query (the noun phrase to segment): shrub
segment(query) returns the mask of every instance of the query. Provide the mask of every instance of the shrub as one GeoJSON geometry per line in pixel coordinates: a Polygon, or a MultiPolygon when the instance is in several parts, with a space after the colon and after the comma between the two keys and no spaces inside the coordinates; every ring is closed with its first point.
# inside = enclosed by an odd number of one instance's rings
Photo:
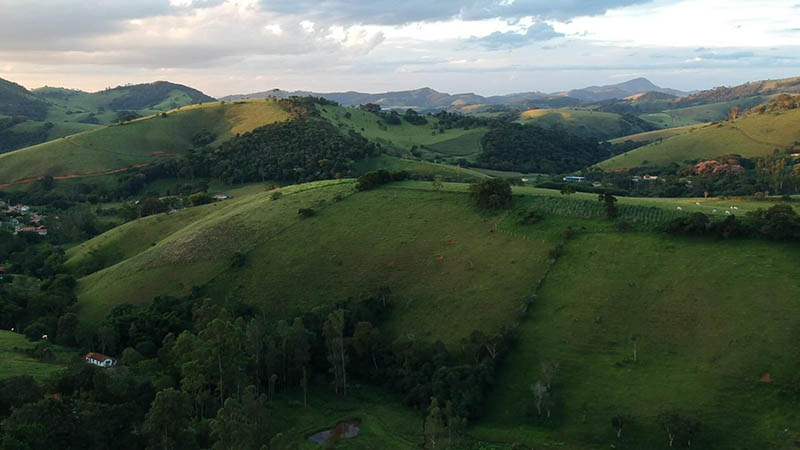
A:
{"type": "Polygon", "coordinates": [[[211,203],[212,199],[207,193],[203,192],[198,192],[189,196],[189,200],[192,206],[197,206],[206,204],[211,203]]]}
{"type": "Polygon", "coordinates": [[[313,216],[317,213],[314,209],[308,208],[301,208],[298,210],[298,214],[303,218],[308,218],[313,216]]]}
{"type": "Polygon", "coordinates": [[[511,197],[511,187],[507,180],[499,178],[490,178],[474,184],[470,185],[470,190],[471,196],[476,205],[483,208],[492,209],[504,208],[510,203],[511,197]]]}
{"type": "Polygon", "coordinates": [[[274,191],[271,195],[271,200],[277,200],[281,198],[283,194],[279,191],[274,191]]]}
{"type": "Polygon", "coordinates": [[[360,191],[369,190],[373,189],[381,185],[386,184],[394,180],[393,174],[384,169],[379,169],[379,170],[368,172],[358,178],[356,189],[360,191]]]}

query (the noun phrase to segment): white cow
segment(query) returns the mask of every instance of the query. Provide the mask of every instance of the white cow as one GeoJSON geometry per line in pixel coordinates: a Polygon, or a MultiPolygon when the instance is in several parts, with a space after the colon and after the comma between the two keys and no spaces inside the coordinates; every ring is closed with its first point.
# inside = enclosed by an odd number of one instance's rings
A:
{"type": "Polygon", "coordinates": [[[724,212],[728,215],[731,215],[731,212],[727,210],[724,212]]]}
{"type": "Polygon", "coordinates": [[[683,209],[679,206],[675,209],[680,210],[681,210],[683,209]]]}

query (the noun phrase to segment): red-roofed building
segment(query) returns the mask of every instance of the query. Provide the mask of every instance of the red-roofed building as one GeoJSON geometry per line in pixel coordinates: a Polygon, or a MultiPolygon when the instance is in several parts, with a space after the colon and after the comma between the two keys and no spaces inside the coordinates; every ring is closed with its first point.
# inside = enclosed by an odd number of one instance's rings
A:
{"type": "Polygon", "coordinates": [[[91,352],[85,355],[85,360],[90,364],[105,368],[111,367],[117,364],[115,360],[105,355],[99,353],[91,352]]]}

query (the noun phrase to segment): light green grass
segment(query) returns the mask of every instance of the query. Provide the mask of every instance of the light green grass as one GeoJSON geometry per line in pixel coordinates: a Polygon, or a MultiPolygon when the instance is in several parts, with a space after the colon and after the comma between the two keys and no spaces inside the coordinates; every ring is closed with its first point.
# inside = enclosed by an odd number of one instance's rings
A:
{"type": "Polygon", "coordinates": [[[707,125],[708,124],[702,124],[698,125],[689,125],[681,127],[669,128],[630,135],[609,140],[611,144],[621,143],[629,141],[638,142],[646,142],[666,139],[673,136],[684,134],[707,125]]]}
{"type": "Polygon", "coordinates": [[[481,141],[486,132],[485,130],[479,130],[467,133],[453,139],[425,146],[425,148],[435,153],[448,156],[455,156],[462,157],[473,156],[481,152],[481,141]]]}
{"type": "MultiPolygon", "coordinates": [[[[566,442],[568,448],[607,448],[616,441],[610,421],[615,414],[633,415],[637,424],[626,430],[629,448],[666,448],[666,438],[655,419],[661,410],[674,406],[704,422],[701,434],[717,445],[712,448],[782,448],[798,438],[797,423],[800,413],[794,402],[780,394],[781,388],[796,379],[800,356],[796,343],[800,320],[797,314],[800,286],[790,269],[800,250],[798,246],[755,241],[715,241],[673,238],[650,234],[588,233],[568,242],[565,253],[550,272],[529,315],[520,328],[520,343],[502,369],[488,408],[488,418],[473,431],[477,437],[540,444],[544,429],[531,425],[524,412],[532,396],[529,387],[538,379],[542,363],[559,362],[562,368],[555,389],[564,401],[563,425],[547,434],[550,440],[566,442]],[[640,336],[638,362],[632,362],[632,336],[640,336]],[[773,383],[758,383],[763,372],[770,372],[773,383]]],[[[700,438],[698,448],[709,448],[700,438]]]]}
{"type": "Polygon", "coordinates": [[[738,106],[742,109],[747,109],[768,101],[768,97],[764,96],[753,96],[725,102],[714,103],[696,106],[674,109],[667,109],[658,113],[644,114],[639,117],[661,127],[668,128],[679,127],[723,120],[727,118],[731,109],[738,106]]]}
{"type": "Polygon", "coordinates": [[[438,131],[438,119],[427,116],[428,124],[422,125],[412,125],[403,120],[401,125],[386,125],[382,119],[374,114],[359,109],[327,105],[318,107],[322,117],[334,124],[346,133],[352,130],[358,133],[370,141],[378,143],[385,147],[406,151],[413,146],[432,146],[456,139],[462,138],[442,148],[451,152],[458,148],[469,148],[471,154],[476,152],[475,146],[479,136],[486,132],[486,128],[479,128],[467,130],[461,129],[453,129],[445,130],[443,134],[438,131]],[[471,137],[461,138],[467,134],[471,137]],[[349,112],[350,118],[346,117],[349,112]]]}
{"type": "Polygon", "coordinates": [[[693,160],[711,158],[727,154],[736,154],[746,157],[762,157],[771,153],[776,149],[790,149],[796,141],[800,141],[800,127],[796,126],[800,118],[800,109],[777,113],[756,114],[733,121],[722,122],[717,125],[708,125],[668,139],[641,147],[599,163],[597,166],[604,169],[615,169],[645,166],[666,166],[674,163],[683,164],[693,160]]]}
{"type": "Polygon", "coordinates": [[[621,115],[614,113],[588,110],[570,109],[532,109],[521,113],[518,122],[525,124],[533,124],[547,128],[562,127],[575,134],[586,136],[594,136],[600,139],[607,139],[644,131],[639,127],[626,121],[621,115]]]}
{"type": "Polygon", "coordinates": [[[380,169],[384,169],[392,171],[406,171],[413,175],[426,178],[432,178],[438,175],[448,180],[469,182],[479,180],[487,177],[487,175],[477,170],[458,167],[453,165],[433,163],[429,162],[398,158],[386,155],[379,155],[381,156],[366,158],[358,163],[357,167],[360,172],[365,172],[380,169]]]}
{"type": "Polygon", "coordinates": [[[258,102],[216,103],[194,106],[175,112],[171,112],[164,118],[157,116],[137,120],[127,124],[90,131],[27,148],[0,155],[0,184],[47,175],[54,176],[96,174],[141,164],[152,163],[171,154],[182,154],[192,147],[191,138],[200,131],[209,131],[217,134],[217,143],[237,133],[246,132],[264,124],[286,120],[290,117],[276,101],[262,101],[258,102]]]}
{"type": "Polygon", "coordinates": [[[0,379],[16,376],[29,375],[40,381],[63,369],[66,363],[74,354],[68,350],[58,346],[52,345],[56,358],[54,362],[43,362],[21,352],[21,350],[33,348],[35,343],[27,340],[24,335],[0,329],[0,379]]]}

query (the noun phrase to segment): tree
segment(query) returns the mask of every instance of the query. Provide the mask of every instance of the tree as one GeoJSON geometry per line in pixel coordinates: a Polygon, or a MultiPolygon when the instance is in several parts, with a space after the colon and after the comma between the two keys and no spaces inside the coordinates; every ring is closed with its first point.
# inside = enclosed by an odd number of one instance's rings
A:
{"type": "Polygon", "coordinates": [[[602,193],[598,195],[598,200],[604,204],[606,214],[607,218],[611,219],[615,219],[618,215],[618,210],[615,204],[618,200],[610,193],[602,193]]]}
{"type": "Polygon", "coordinates": [[[562,186],[561,191],[560,190],[561,195],[570,195],[575,193],[576,191],[575,187],[570,183],[567,183],[562,186]]]}
{"type": "Polygon", "coordinates": [[[144,217],[160,213],[167,212],[167,205],[159,199],[151,197],[152,198],[147,198],[141,201],[139,205],[139,213],[140,217],[144,217]]]}
{"type": "Polygon", "coordinates": [[[436,175],[432,181],[432,187],[436,192],[440,194],[444,187],[441,176],[440,175],[436,175]]]}
{"type": "Polygon", "coordinates": [[[210,195],[205,192],[198,192],[189,196],[189,200],[192,206],[198,206],[206,204],[211,203],[212,199],[210,195]]]}
{"type": "Polygon", "coordinates": [[[658,416],[658,420],[667,434],[669,446],[672,447],[676,441],[681,445],[690,447],[700,429],[700,422],[694,418],[682,415],[676,411],[671,410],[663,412],[658,416]]]}
{"type": "Polygon", "coordinates": [[[269,408],[266,396],[258,394],[255,386],[248,386],[244,391],[240,400],[229,398],[225,401],[224,406],[219,410],[215,419],[211,421],[211,434],[217,440],[212,449],[236,449],[245,450],[249,449],[256,450],[269,443],[269,435],[263,431],[268,427],[269,417],[269,408]]]}
{"type": "Polygon", "coordinates": [[[441,410],[438,404],[438,400],[434,397],[432,397],[428,409],[428,413],[425,419],[424,424],[425,448],[436,449],[439,442],[440,436],[443,432],[445,428],[441,410]]]}
{"type": "Polygon", "coordinates": [[[507,180],[499,178],[490,178],[477,183],[470,185],[470,190],[471,196],[476,205],[483,208],[492,209],[504,208],[511,202],[511,187],[507,180]]]}
{"type": "Polygon", "coordinates": [[[344,337],[344,328],[345,324],[344,315],[344,310],[338,309],[329,314],[328,318],[323,326],[323,334],[325,338],[327,351],[327,359],[331,363],[334,374],[335,382],[335,392],[347,396],[347,386],[346,367],[348,360],[348,356],[345,350],[344,337]]]}
{"type": "Polygon", "coordinates": [[[172,388],[168,388],[157,393],[146,416],[141,430],[150,443],[150,448],[168,450],[186,448],[186,443],[189,436],[187,430],[190,423],[192,408],[191,402],[186,394],[172,388]]]}
{"type": "Polygon", "coordinates": [[[622,437],[623,428],[630,425],[632,421],[632,417],[628,415],[623,414],[619,415],[613,417],[611,421],[612,426],[614,427],[617,433],[617,439],[622,437]]]}
{"type": "Polygon", "coordinates": [[[304,405],[307,405],[307,366],[311,357],[311,348],[309,339],[309,335],[301,318],[295,318],[291,328],[290,328],[288,337],[290,354],[288,358],[288,362],[290,366],[290,376],[293,378],[299,378],[304,392],[304,405]]]}

